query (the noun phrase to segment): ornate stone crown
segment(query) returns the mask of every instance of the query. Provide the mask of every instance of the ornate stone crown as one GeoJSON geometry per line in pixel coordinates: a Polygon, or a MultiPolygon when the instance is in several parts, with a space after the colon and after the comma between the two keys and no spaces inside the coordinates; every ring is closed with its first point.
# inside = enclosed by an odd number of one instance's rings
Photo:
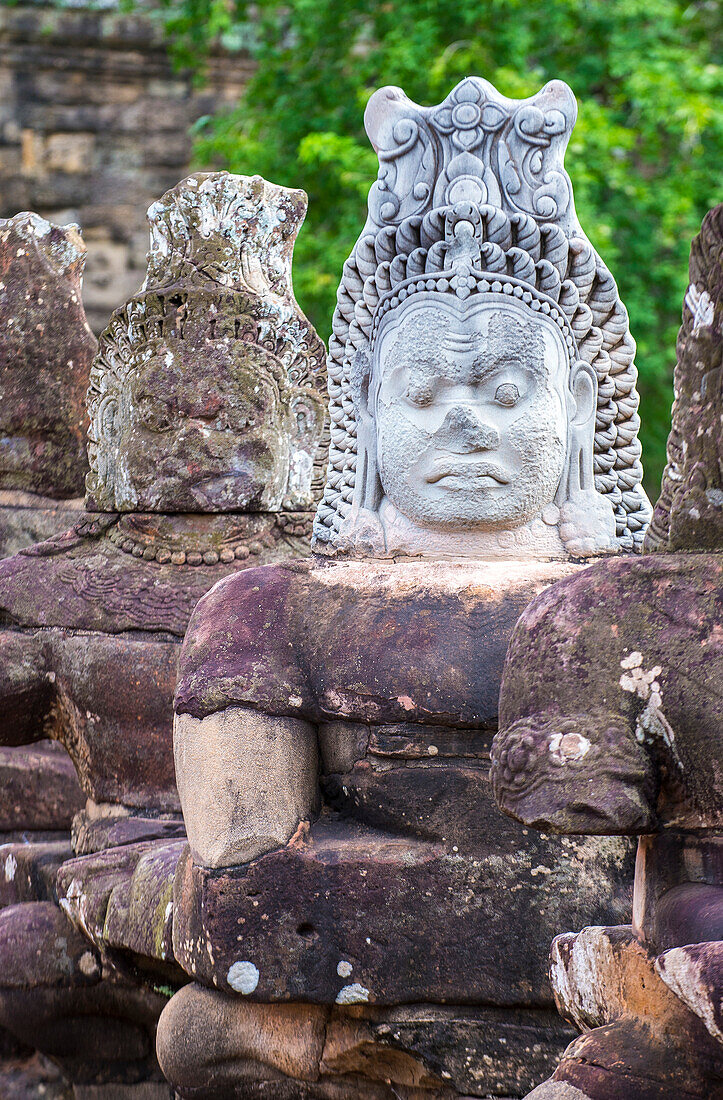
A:
{"type": "Polygon", "coordinates": [[[316,546],[333,548],[354,501],[358,452],[358,414],[353,395],[357,355],[370,353],[383,317],[410,296],[429,289],[463,298],[487,293],[507,295],[532,311],[547,315],[559,330],[571,361],[582,360],[593,367],[598,382],[593,461],[595,490],[613,507],[618,548],[639,550],[652,509],[643,490],[634,343],[614,279],[582,231],[575,215],[571,184],[562,160],[576,117],[575,97],[565,83],[553,81],[527,101],[506,100],[485,80],[470,77],[459,84],[439,107],[425,108],[412,103],[399,88],[382,88],[371,97],[365,116],[366,129],[380,159],[379,175],[369,194],[367,222],[342,271],[328,359],[331,441],[326,489],[316,517],[314,535],[316,546]]]}

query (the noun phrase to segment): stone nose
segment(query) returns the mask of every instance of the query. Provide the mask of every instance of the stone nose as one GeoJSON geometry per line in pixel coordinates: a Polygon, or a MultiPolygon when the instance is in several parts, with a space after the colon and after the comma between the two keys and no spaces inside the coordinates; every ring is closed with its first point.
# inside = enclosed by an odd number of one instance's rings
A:
{"type": "Polygon", "coordinates": [[[458,405],[449,410],[437,435],[438,442],[446,444],[453,450],[465,452],[495,449],[500,443],[499,433],[494,425],[482,419],[468,406],[458,405]]]}

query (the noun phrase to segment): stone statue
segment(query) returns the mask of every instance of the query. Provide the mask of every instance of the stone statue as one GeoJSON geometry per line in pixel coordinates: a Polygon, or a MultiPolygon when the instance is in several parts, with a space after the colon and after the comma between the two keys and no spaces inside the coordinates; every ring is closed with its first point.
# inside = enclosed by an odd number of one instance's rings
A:
{"type": "Polygon", "coordinates": [[[723,371],[723,204],[708,213],[691,249],[690,278],[678,341],[673,420],[661,493],[644,543],[644,558],[601,563],[547,591],[527,609],[513,634],[502,683],[499,731],[492,752],[492,780],[499,806],[527,826],[569,834],[639,835],[632,926],[589,928],[557,937],[552,946],[551,976],[559,1009],[585,1033],[568,1048],[552,1078],[529,1095],[540,1100],[610,1100],[687,1097],[706,1100],[723,1093],[723,876],[721,864],[723,811],[722,736],[718,693],[723,671],[721,596],[723,581],[723,371]]]}
{"type": "Polygon", "coordinates": [[[34,213],[23,212],[8,220],[0,219],[0,558],[65,529],[81,516],[84,473],[88,470],[85,449],[85,398],[91,362],[98,345],[87,323],[81,300],[81,286],[86,250],[77,225],[55,226],[34,213]]]}
{"type": "Polygon", "coordinates": [[[633,343],[614,280],[580,229],[562,157],[577,110],[569,89],[556,80],[523,104],[502,98],[485,82],[466,80],[438,108],[419,108],[394,87],[378,91],[369,102],[364,123],[381,160],[380,176],[370,193],[368,220],[344,269],[333,326],[329,363],[332,428],[329,477],[314,529],[317,551],[481,557],[583,555],[639,546],[650,508],[642,489],[633,343]]]}
{"type": "MultiPolygon", "coordinates": [[[[49,737],[68,749],[88,803],[73,821],[73,854],[66,852],[50,892],[26,892],[0,916],[0,1023],[53,1056],[59,1055],[73,1080],[156,1073],[153,1032],[164,998],[154,986],[175,988],[187,979],[178,965],[161,957],[164,921],[171,927],[163,896],[184,837],[172,755],[172,701],[181,641],[194,604],[219,578],[255,564],[308,554],[314,503],[321,493],[325,454],[325,348],[294,300],[291,278],[292,248],[307,205],[304,194],[254,178],[215,173],[194,175],[165,194],[150,210],[151,240],[147,278],[142,290],[112,314],[91,370],[88,400],[90,422],[86,512],[72,529],[0,563],[0,604],[6,625],[0,633],[0,744],[18,746],[49,737]],[[69,968],[50,946],[60,936],[79,965],[69,968]],[[113,925],[112,908],[122,897],[125,925],[113,925]],[[104,1035],[93,1045],[83,1020],[104,1035]],[[52,1038],[62,1016],[65,1046],[52,1038]],[[142,884],[131,880],[140,860],[142,884]],[[37,952],[47,940],[42,966],[37,952]]],[[[6,852],[33,882],[32,845],[6,852]]]]}
{"type": "Polygon", "coordinates": [[[628,912],[630,843],[534,839],[515,826],[500,826],[487,777],[503,657],[515,621],[530,599],[553,581],[581,571],[580,556],[639,549],[650,509],[642,490],[633,343],[613,279],[578,226],[562,157],[577,112],[571,90],[557,81],[523,103],[505,99],[488,83],[471,77],[435,108],[419,108],[396,89],[381,89],[370,99],[365,122],[381,164],[365,228],[344,268],[329,358],[331,441],[326,488],[314,524],[315,560],[267,566],[224,580],[201,600],[192,617],[180,659],[174,739],[176,773],[189,842],[174,878],[173,952],[194,982],[173,997],[158,1023],[160,1065],[181,1096],[267,1095],[297,1097],[519,1095],[544,1076],[566,1036],[555,1023],[540,942],[584,911],[597,921],[628,912]]]}

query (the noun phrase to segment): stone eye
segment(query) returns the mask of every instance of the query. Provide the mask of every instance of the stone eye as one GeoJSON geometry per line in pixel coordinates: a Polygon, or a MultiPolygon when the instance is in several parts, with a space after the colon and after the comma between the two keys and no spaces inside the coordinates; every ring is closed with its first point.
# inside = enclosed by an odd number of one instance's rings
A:
{"type": "Polygon", "coordinates": [[[511,383],[505,383],[498,386],[495,393],[495,400],[504,407],[513,407],[518,401],[520,397],[519,391],[516,385],[511,383]]]}
{"type": "Polygon", "coordinates": [[[431,387],[427,385],[422,384],[420,385],[409,385],[407,392],[407,398],[413,404],[419,407],[425,407],[431,404],[433,397],[431,387]]]}
{"type": "Polygon", "coordinates": [[[167,432],[174,426],[174,420],[172,412],[165,403],[149,395],[144,395],[138,403],[139,417],[146,427],[155,432],[167,432]]]}

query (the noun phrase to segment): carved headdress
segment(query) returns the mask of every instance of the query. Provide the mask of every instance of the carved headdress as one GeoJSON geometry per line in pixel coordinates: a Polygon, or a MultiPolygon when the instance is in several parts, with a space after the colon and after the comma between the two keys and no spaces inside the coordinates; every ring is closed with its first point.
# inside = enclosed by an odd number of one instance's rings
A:
{"type": "MultiPolygon", "coordinates": [[[[331,441],[326,489],[316,517],[314,535],[318,549],[350,545],[345,522],[359,502],[370,456],[358,402],[360,358],[369,360],[386,315],[420,292],[431,291],[464,300],[474,296],[505,296],[546,319],[557,331],[571,366],[582,361],[595,371],[597,399],[589,495],[614,513],[616,549],[640,549],[651,507],[642,489],[634,343],[614,279],[582,231],[576,217],[570,180],[563,166],[563,155],[577,115],[574,97],[565,83],[553,81],[527,101],[506,100],[485,80],[470,77],[459,84],[439,107],[423,108],[411,102],[399,88],[383,88],[371,96],[364,123],[380,162],[379,174],[369,193],[367,222],[343,270],[328,359],[331,441]]],[[[576,460],[574,440],[568,447],[568,466],[576,460]]]]}
{"type": "Polygon", "coordinates": [[[87,479],[87,504],[90,509],[114,511],[272,511],[308,508],[321,489],[326,453],[324,426],[325,353],[323,344],[295,301],[291,273],[293,245],[306,211],[306,194],[272,184],[258,176],[244,177],[222,172],[193,175],[169,191],[147,211],[151,236],[147,276],[141,290],[114,313],[101,338],[88,389],[90,472],[87,479]],[[289,449],[288,469],[276,472],[255,496],[228,490],[220,505],[183,505],[183,491],[175,492],[182,506],[165,507],[155,499],[152,471],[148,471],[148,485],[140,490],[128,470],[128,451],[141,455],[144,443],[142,430],[134,438],[128,425],[139,402],[163,401],[163,370],[168,370],[169,388],[185,389],[185,399],[169,391],[168,408],[148,417],[150,429],[164,430],[163,418],[197,422],[199,442],[177,455],[176,470],[231,462],[219,434],[227,432],[227,446],[250,430],[265,431],[257,391],[270,387],[284,416],[268,426],[269,450],[289,449]],[[235,370],[251,380],[245,392],[222,393],[205,408],[189,411],[190,402],[200,403],[211,386],[221,387],[235,370]],[[159,377],[150,379],[151,395],[129,392],[143,370],[159,377]],[[204,452],[203,437],[211,441],[204,452]]]}

